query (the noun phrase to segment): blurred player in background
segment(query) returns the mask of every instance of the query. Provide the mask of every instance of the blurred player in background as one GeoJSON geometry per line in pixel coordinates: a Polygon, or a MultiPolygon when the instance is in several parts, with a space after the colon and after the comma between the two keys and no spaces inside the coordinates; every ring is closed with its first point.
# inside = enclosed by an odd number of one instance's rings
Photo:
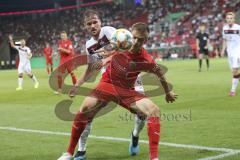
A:
{"type": "Polygon", "coordinates": [[[66,62],[73,58],[74,54],[74,50],[73,48],[72,41],[68,39],[66,31],[62,31],[60,34],[61,39],[58,43],[58,50],[60,57],[60,61],[59,65],[60,69],[60,72],[58,76],[58,91],[55,92],[55,94],[60,94],[62,92],[62,88],[63,82],[62,75],[66,70],[69,74],[70,73],[73,85],[74,84],[76,84],[77,80],[77,79],[73,71],[72,72],[72,67],[71,65],[64,65],[64,63],[66,64],[66,62]]]}
{"type": "MultiPolygon", "coordinates": [[[[87,54],[91,55],[93,59],[101,59],[109,56],[113,53],[110,51],[108,51],[108,49],[110,42],[111,35],[115,32],[115,28],[109,26],[105,26],[101,27],[101,23],[100,16],[98,12],[94,10],[87,10],[84,15],[84,25],[91,37],[86,43],[86,50],[87,54]]],[[[129,151],[131,155],[135,155],[138,154],[139,150],[138,139],[139,141],[139,134],[143,128],[145,124],[145,117],[136,116],[135,119],[135,125],[132,133],[131,134],[131,141],[129,147],[129,151]]],[[[82,160],[86,159],[86,142],[91,130],[91,123],[88,123],[84,131],[79,140],[79,145],[78,152],[74,155],[74,160],[82,160]]],[[[77,86],[81,86],[85,81],[91,77],[93,73],[89,70],[91,69],[89,67],[79,80],[76,85],[77,86]]],[[[138,76],[138,77],[135,84],[135,89],[137,92],[144,93],[144,90],[140,76],[138,76]]],[[[105,68],[102,68],[101,71],[102,75],[105,71],[105,68]]]]}
{"type": "Polygon", "coordinates": [[[14,43],[13,39],[11,35],[9,35],[9,39],[11,47],[16,49],[17,51],[18,49],[19,57],[18,74],[18,88],[17,86],[16,91],[22,90],[23,89],[22,84],[23,86],[23,73],[26,73],[33,81],[35,83],[34,88],[38,88],[39,87],[39,83],[36,77],[32,74],[30,60],[32,56],[32,54],[30,48],[26,46],[26,41],[23,39],[20,40],[20,46],[16,46],[14,43]]]}
{"type": "Polygon", "coordinates": [[[52,60],[53,54],[52,49],[49,43],[47,42],[45,42],[45,49],[44,47],[43,52],[45,57],[46,63],[46,69],[49,76],[53,70],[53,64],[52,60]]]}
{"type": "Polygon", "coordinates": [[[226,23],[223,28],[223,41],[221,55],[223,57],[225,53],[225,50],[227,50],[229,64],[232,71],[233,78],[232,81],[232,87],[230,91],[229,96],[235,96],[236,94],[236,89],[239,82],[240,76],[239,70],[240,66],[240,25],[236,24],[235,21],[235,14],[232,12],[228,12],[226,15],[226,23]]]}
{"type": "Polygon", "coordinates": [[[196,45],[197,49],[199,56],[198,54],[199,64],[199,72],[201,72],[202,66],[202,60],[203,58],[207,60],[206,61],[207,69],[209,69],[209,54],[208,47],[210,44],[209,40],[209,36],[207,32],[206,34],[206,28],[205,24],[201,23],[203,24],[200,24],[199,28],[200,32],[197,34],[196,41],[196,45]]]}

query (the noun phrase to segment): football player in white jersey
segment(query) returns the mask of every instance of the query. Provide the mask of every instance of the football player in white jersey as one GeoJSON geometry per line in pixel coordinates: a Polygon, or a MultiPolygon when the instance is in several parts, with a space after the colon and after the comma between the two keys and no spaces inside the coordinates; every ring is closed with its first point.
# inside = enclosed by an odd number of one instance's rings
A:
{"type": "Polygon", "coordinates": [[[14,45],[13,39],[11,35],[9,35],[9,39],[11,47],[16,49],[17,51],[18,49],[19,57],[18,74],[18,88],[17,86],[16,91],[22,90],[24,88],[22,87],[23,81],[23,73],[25,73],[33,80],[34,84],[34,88],[38,88],[39,84],[39,83],[35,76],[33,75],[31,70],[30,59],[32,56],[32,54],[30,48],[26,46],[26,41],[23,39],[20,40],[20,46],[18,46],[14,45]]]}
{"type": "MultiPolygon", "coordinates": [[[[86,50],[87,54],[92,55],[93,58],[101,59],[110,55],[111,55],[111,51],[109,51],[105,48],[110,45],[110,40],[112,33],[114,33],[116,29],[112,27],[108,26],[101,27],[101,22],[100,17],[98,12],[94,10],[87,10],[84,15],[84,23],[87,30],[91,36],[91,37],[86,43],[86,50]]],[[[138,139],[139,141],[139,134],[143,128],[145,124],[145,117],[136,116],[135,119],[135,125],[133,130],[131,134],[131,139],[129,147],[129,151],[130,155],[134,155],[138,154],[139,150],[138,139]]],[[[79,140],[79,145],[78,152],[74,155],[74,160],[82,160],[86,159],[86,142],[91,130],[91,123],[89,123],[86,127],[79,140]]],[[[86,71],[78,81],[76,85],[76,86],[80,86],[90,77],[92,73],[88,68],[86,71]]],[[[144,88],[143,88],[141,80],[139,76],[135,84],[135,90],[139,92],[144,93],[144,88]]],[[[105,73],[105,68],[102,68],[101,73],[105,73]]],[[[69,96],[74,96],[75,94],[74,92],[74,94],[69,96]]]]}
{"type": "Polygon", "coordinates": [[[229,96],[235,96],[236,94],[236,89],[239,82],[240,76],[239,67],[240,69],[240,25],[236,24],[235,21],[235,14],[232,12],[228,12],[226,15],[226,23],[223,28],[223,44],[221,54],[221,56],[224,56],[225,50],[227,50],[229,64],[232,71],[233,78],[232,81],[232,87],[230,91],[229,96]]]}

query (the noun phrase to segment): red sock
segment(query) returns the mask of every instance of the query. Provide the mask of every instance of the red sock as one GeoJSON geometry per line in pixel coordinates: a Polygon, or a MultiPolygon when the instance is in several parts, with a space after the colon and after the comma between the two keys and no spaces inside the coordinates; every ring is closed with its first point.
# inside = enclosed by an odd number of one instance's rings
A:
{"type": "Polygon", "coordinates": [[[158,158],[158,148],[160,137],[160,121],[159,117],[149,117],[148,120],[147,124],[148,128],[147,127],[148,132],[149,142],[149,148],[150,160],[155,159],[153,158],[158,158]]]}
{"type": "Polygon", "coordinates": [[[71,134],[69,146],[67,150],[67,152],[71,154],[72,156],[74,153],[74,151],[80,137],[85,128],[87,123],[88,123],[87,118],[85,115],[80,112],[78,112],[75,117],[75,118],[73,122],[71,134]]]}
{"type": "Polygon", "coordinates": [[[61,89],[62,87],[62,76],[58,76],[58,88],[61,89]]]}
{"type": "Polygon", "coordinates": [[[71,73],[72,83],[75,85],[77,81],[77,79],[74,73],[71,73]]]}

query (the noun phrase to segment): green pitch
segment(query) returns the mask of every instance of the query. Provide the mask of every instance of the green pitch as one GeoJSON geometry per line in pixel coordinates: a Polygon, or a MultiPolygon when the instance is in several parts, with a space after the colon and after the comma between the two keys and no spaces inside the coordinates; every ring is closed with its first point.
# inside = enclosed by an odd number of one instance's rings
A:
{"type": "MultiPolygon", "coordinates": [[[[231,85],[231,74],[226,59],[215,59],[210,61],[211,65],[210,71],[206,71],[204,67],[202,72],[198,73],[198,63],[196,60],[176,61],[166,61],[161,63],[169,69],[166,75],[168,80],[173,84],[174,90],[179,96],[178,100],[172,104],[167,104],[164,100],[164,96],[151,98],[153,101],[160,106],[162,115],[161,130],[161,142],[166,142],[176,144],[194,145],[201,146],[219,148],[227,148],[236,150],[240,150],[240,85],[236,97],[228,97],[228,93],[231,85]]],[[[68,143],[69,137],[65,135],[42,134],[41,131],[48,131],[65,133],[69,133],[71,129],[71,122],[62,121],[56,117],[54,109],[56,104],[60,101],[69,98],[65,95],[54,95],[48,84],[48,77],[44,69],[34,69],[33,71],[40,83],[39,89],[33,89],[33,83],[28,77],[24,76],[23,91],[16,92],[15,89],[17,85],[17,70],[5,71],[0,71],[0,144],[0,160],[56,160],[65,150],[68,143]],[[15,132],[6,127],[16,127],[15,132]]],[[[90,138],[88,142],[88,148],[87,152],[88,160],[144,160],[148,159],[148,144],[140,143],[140,155],[133,157],[129,156],[128,151],[128,142],[122,141],[98,139],[90,138]]],[[[92,131],[92,135],[99,136],[103,136],[128,139],[134,124],[133,119],[134,115],[129,114],[124,108],[118,107],[111,112],[94,120],[92,131]]],[[[195,160],[219,155],[225,153],[216,149],[210,150],[206,148],[199,149],[170,146],[164,144],[159,147],[161,160],[195,160]]],[[[80,105],[83,97],[79,96],[74,99],[71,111],[76,112],[80,105]]],[[[233,154],[233,156],[223,158],[223,160],[240,160],[240,154],[233,154]]],[[[141,133],[140,140],[147,140],[146,128],[141,133]]],[[[77,70],[78,77],[83,69],[83,68],[77,70]]],[[[152,86],[146,86],[145,90],[149,90],[152,86]]],[[[93,83],[88,83],[87,86],[93,86],[93,83]]],[[[68,77],[67,83],[71,82],[68,77]]]]}

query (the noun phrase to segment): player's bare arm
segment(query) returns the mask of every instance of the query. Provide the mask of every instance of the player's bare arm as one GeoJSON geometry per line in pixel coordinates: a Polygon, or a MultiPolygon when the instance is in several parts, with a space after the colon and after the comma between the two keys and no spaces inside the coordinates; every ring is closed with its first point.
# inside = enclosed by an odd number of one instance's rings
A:
{"type": "Polygon", "coordinates": [[[69,97],[73,98],[74,97],[75,97],[78,87],[79,87],[85,83],[85,82],[91,78],[94,72],[95,71],[91,65],[90,63],[87,68],[83,74],[81,76],[77,82],[71,89],[69,92],[69,97]]]}
{"type": "Polygon", "coordinates": [[[16,46],[14,45],[13,38],[10,34],[9,36],[9,40],[11,47],[16,49],[16,46]]]}
{"type": "Polygon", "coordinates": [[[32,57],[32,52],[28,52],[27,55],[28,55],[28,59],[31,59],[32,57]]]}
{"type": "Polygon", "coordinates": [[[222,44],[221,57],[224,57],[224,54],[227,46],[226,41],[224,38],[222,44]]]}
{"type": "Polygon", "coordinates": [[[136,64],[135,69],[136,67],[138,71],[139,70],[149,72],[155,74],[159,79],[161,84],[162,84],[164,91],[166,95],[166,97],[165,98],[168,103],[171,102],[171,103],[174,102],[178,95],[171,91],[168,85],[166,78],[165,78],[163,69],[158,64],[152,63],[142,63],[144,64],[139,63],[141,64],[136,64]]]}
{"type": "Polygon", "coordinates": [[[174,92],[170,91],[170,89],[168,85],[167,81],[163,73],[163,71],[159,65],[157,64],[156,63],[153,69],[152,68],[152,73],[153,73],[158,76],[159,79],[162,85],[165,92],[166,96],[165,98],[168,103],[171,102],[171,103],[174,102],[178,95],[177,96],[174,92]]]}
{"type": "Polygon", "coordinates": [[[198,52],[200,50],[199,45],[199,39],[196,39],[196,48],[198,52]]]}

